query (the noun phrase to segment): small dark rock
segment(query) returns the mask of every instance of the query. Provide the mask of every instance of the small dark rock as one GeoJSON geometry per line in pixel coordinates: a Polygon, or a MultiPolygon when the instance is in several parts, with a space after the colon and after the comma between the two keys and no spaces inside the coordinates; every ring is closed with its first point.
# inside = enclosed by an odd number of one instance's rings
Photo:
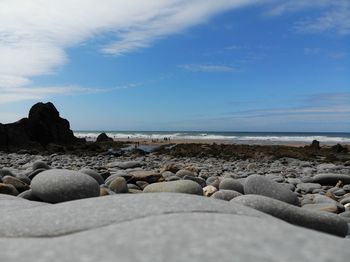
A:
{"type": "Polygon", "coordinates": [[[99,134],[96,140],[96,142],[113,142],[113,138],[108,137],[106,133],[103,133],[99,134]]]}
{"type": "Polygon", "coordinates": [[[29,189],[29,185],[20,180],[15,177],[10,176],[6,176],[2,178],[2,180],[4,184],[8,184],[12,185],[16,188],[18,192],[22,192],[29,189]]]}
{"type": "Polygon", "coordinates": [[[311,148],[315,150],[319,150],[320,148],[320,142],[316,140],[313,140],[310,146],[311,148]]]}
{"type": "Polygon", "coordinates": [[[17,196],[19,193],[15,187],[13,185],[9,184],[0,183],[0,194],[6,194],[10,195],[17,196]]]}

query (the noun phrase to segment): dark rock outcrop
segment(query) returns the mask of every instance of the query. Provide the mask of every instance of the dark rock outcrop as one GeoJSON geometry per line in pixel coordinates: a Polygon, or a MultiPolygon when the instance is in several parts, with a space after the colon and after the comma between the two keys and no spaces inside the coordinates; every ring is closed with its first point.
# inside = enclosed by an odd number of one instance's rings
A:
{"type": "Polygon", "coordinates": [[[310,146],[311,148],[315,150],[319,150],[320,148],[320,142],[316,140],[313,140],[310,146]]]}
{"type": "Polygon", "coordinates": [[[68,144],[77,142],[80,140],[75,137],[72,130],[70,130],[70,125],[68,121],[60,117],[59,113],[53,104],[49,102],[50,103],[37,103],[30,109],[28,118],[24,118],[14,123],[6,124],[0,124],[0,147],[5,148],[12,147],[10,146],[21,147],[27,145],[35,144],[46,145],[50,143],[63,144],[68,144]]]}
{"type": "Polygon", "coordinates": [[[348,151],[348,149],[340,144],[335,144],[337,145],[332,146],[332,150],[336,153],[347,153],[348,151]]]}
{"type": "Polygon", "coordinates": [[[113,142],[113,138],[108,137],[106,133],[102,133],[97,137],[96,142],[113,142]]]}

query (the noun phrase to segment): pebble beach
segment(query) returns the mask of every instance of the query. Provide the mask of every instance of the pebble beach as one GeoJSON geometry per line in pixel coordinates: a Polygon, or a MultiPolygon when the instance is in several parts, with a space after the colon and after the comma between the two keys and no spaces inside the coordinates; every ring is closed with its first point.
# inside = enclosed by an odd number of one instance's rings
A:
{"type": "Polygon", "coordinates": [[[115,141],[103,133],[94,141],[85,141],[76,138],[55,110],[53,104],[37,104],[27,120],[34,122],[28,127],[35,126],[38,120],[35,115],[49,114],[46,121],[51,131],[24,145],[16,134],[22,128],[16,123],[5,126],[3,138],[4,151],[0,151],[0,251],[4,261],[95,261],[99,259],[111,261],[211,261],[219,257],[229,262],[234,255],[241,261],[315,261],[345,261],[349,256],[348,246],[350,237],[350,159],[348,146],[338,144],[325,146],[314,140],[311,145],[247,145],[204,141],[194,143],[148,141],[115,141]],[[58,132],[55,128],[60,125],[63,129],[58,132]]]}
{"type": "Polygon", "coordinates": [[[0,153],[0,203],[1,207],[0,238],[2,257],[7,261],[27,261],[39,257],[43,261],[94,261],[103,255],[103,261],[113,261],[117,255],[120,261],[189,261],[210,261],[215,256],[223,256],[225,261],[234,254],[245,261],[258,257],[260,261],[293,261],[297,259],[310,262],[314,256],[321,261],[343,261],[349,256],[348,245],[350,218],[350,163],[337,164],[286,158],[262,161],[251,159],[226,160],[213,157],[180,157],[158,154],[116,156],[104,154],[85,156],[62,154],[43,155],[35,154],[0,153]],[[246,244],[255,246],[254,250],[247,251],[246,244]],[[303,251],[297,253],[290,251],[296,248],[303,251]],[[232,246],[232,242],[239,243],[232,246]]]}

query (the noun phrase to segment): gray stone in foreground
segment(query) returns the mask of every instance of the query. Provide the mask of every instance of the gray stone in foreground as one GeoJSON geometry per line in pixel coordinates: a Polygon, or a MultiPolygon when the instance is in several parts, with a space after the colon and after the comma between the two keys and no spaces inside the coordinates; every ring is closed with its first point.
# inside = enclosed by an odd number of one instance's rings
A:
{"type": "Polygon", "coordinates": [[[246,180],[244,184],[244,190],[245,194],[252,194],[261,195],[279,200],[293,205],[298,204],[298,200],[297,195],[284,186],[270,179],[263,176],[255,175],[250,175],[246,180]]]}
{"type": "Polygon", "coordinates": [[[289,262],[301,261],[305,262],[312,261],[324,262],[328,261],[337,262],[347,261],[350,255],[348,241],[332,236],[290,225],[281,221],[273,222],[269,219],[264,219],[253,217],[230,214],[204,213],[188,213],[184,214],[165,214],[134,219],[84,232],[53,238],[36,238],[22,239],[4,238],[0,239],[0,249],[2,261],[11,262],[46,261],[55,262],[93,262],[97,261],[112,262],[116,261],[127,262],[144,261],[161,262],[165,261],[174,262],[209,262],[219,260],[223,262],[231,262],[234,257],[236,261],[289,262]],[[215,229],[215,234],[208,235],[208,229],[215,229]]]}
{"type": "Polygon", "coordinates": [[[177,181],[163,182],[151,184],[145,187],[143,191],[143,192],[148,193],[166,192],[179,193],[183,193],[199,195],[203,195],[203,190],[201,186],[197,183],[191,180],[179,180],[177,181]]]}
{"type": "Polygon", "coordinates": [[[332,186],[336,185],[338,181],[342,181],[343,184],[350,184],[350,175],[340,174],[334,174],[330,173],[328,174],[318,174],[313,177],[314,182],[323,185],[332,185],[332,186]]]}
{"type": "Polygon", "coordinates": [[[73,200],[92,197],[97,197],[100,193],[99,185],[95,179],[85,174],[78,172],[69,170],[59,169],[52,169],[50,170],[44,171],[39,174],[32,179],[31,187],[33,194],[43,201],[50,203],[56,203],[73,200]]]}
{"type": "MultiPolygon", "coordinates": [[[[10,213],[3,209],[0,209],[0,237],[49,237],[58,236],[91,229],[116,223],[120,223],[148,216],[155,216],[163,214],[176,213],[186,213],[201,212],[235,214],[240,216],[259,217],[266,217],[278,222],[278,220],[256,210],[239,205],[195,195],[167,193],[159,193],[143,194],[123,194],[78,200],[52,205],[49,204],[41,207],[22,210],[18,209],[10,213]]],[[[20,202],[18,201],[9,200],[13,202],[20,202]]]]}
{"type": "Polygon", "coordinates": [[[300,208],[274,199],[262,196],[254,195],[245,195],[232,199],[231,203],[241,204],[255,209],[265,213],[281,219],[292,224],[316,230],[343,237],[347,235],[348,231],[348,227],[346,222],[340,217],[334,214],[326,212],[321,212],[306,210],[300,208]]]}
{"type": "Polygon", "coordinates": [[[46,203],[31,201],[25,200],[25,199],[9,195],[0,194],[0,211],[1,215],[6,213],[8,215],[3,215],[4,217],[9,216],[11,216],[9,211],[13,212],[14,211],[18,210],[20,211],[24,209],[47,205],[46,203]]]}

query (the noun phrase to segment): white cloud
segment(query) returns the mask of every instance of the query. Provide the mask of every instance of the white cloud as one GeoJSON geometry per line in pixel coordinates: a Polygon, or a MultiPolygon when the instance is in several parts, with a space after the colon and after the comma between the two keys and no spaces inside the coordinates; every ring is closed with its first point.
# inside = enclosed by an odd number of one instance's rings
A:
{"type": "Polygon", "coordinates": [[[271,16],[278,16],[292,12],[302,12],[306,10],[318,10],[312,14],[308,14],[294,24],[294,29],[300,32],[311,33],[318,33],[331,32],[340,35],[350,35],[350,0],[319,0],[315,1],[299,0],[270,0],[270,6],[266,13],[271,16]]]}
{"type": "Polygon", "coordinates": [[[221,73],[229,73],[238,72],[240,71],[236,68],[231,66],[226,65],[222,65],[204,64],[187,64],[183,65],[179,65],[179,67],[187,71],[194,72],[221,73]]]}
{"type": "Polygon", "coordinates": [[[350,92],[345,92],[343,93],[322,93],[309,96],[302,100],[302,105],[298,107],[271,108],[242,111],[234,112],[229,113],[229,115],[241,117],[266,117],[283,115],[284,116],[308,117],[317,116],[324,117],[322,118],[327,119],[331,116],[336,117],[347,115],[350,116],[350,92]]]}
{"type": "Polygon", "coordinates": [[[89,94],[94,93],[105,92],[116,89],[120,89],[120,86],[112,89],[94,88],[88,88],[76,86],[62,86],[54,87],[50,86],[44,87],[8,87],[8,88],[0,86],[0,104],[4,104],[14,102],[18,102],[28,100],[35,100],[44,99],[54,95],[64,95],[85,94],[89,94]]]}
{"type": "Polygon", "coordinates": [[[273,16],[278,16],[288,12],[294,12],[312,8],[323,8],[328,7],[338,1],[344,1],[342,0],[319,0],[315,1],[301,0],[270,0],[271,6],[266,13],[273,16]]]}
{"type": "MultiPolygon", "coordinates": [[[[108,34],[109,38],[104,38],[99,51],[109,54],[118,55],[134,51],[152,45],[156,40],[172,34],[179,33],[193,26],[205,23],[214,16],[225,11],[255,4],[263,4],[270,3],[271,13],[278,15],[290,10],[298,10],[317,7],[322,8],[331,7],[332,9],[317,20],[306,20],[301,23],[308,31],[337,28],[338,32],[347,33],[350,29],[348,0],[321,0],[317,1],[291,0],[160,0],[135,0],[131,1],[117,0],[0,0],[0,88],[32,87],[31,77],[54,73],[56,69],[62,66],[69,61],[66,50],[90,40],[108,34]]],[[[197,67],[197,71],[218,72],[234,72],[234,68],[227,66],[206,65],[197,67]]],[[[1,101],[5,102],[7,96],[8,101],[15,99],[13,96],[1,94],[1,101]]],[[[30,97],[40,95],[37,93],[23,96],[30,97]]]]}
{"type": "Polygon", "coordinates": [[[65,50],[99,35],[109,33],[116,37],[103,45],[100,51],[110,54],[121,54],[149,46],[155,40],[170,34],[177,33],[189,27],[205,22],[213,16],[228,9],[237,8],[259,0],[219,0],[215,1],[209,0],[151,0],[147,1],[141,0],[126,1],[122,0],[42,0],[0,0],[0,86],[22,86],[30,83],[31,77],[54,72],[56,68],[65,64],[68,60],[65,50]]]}

